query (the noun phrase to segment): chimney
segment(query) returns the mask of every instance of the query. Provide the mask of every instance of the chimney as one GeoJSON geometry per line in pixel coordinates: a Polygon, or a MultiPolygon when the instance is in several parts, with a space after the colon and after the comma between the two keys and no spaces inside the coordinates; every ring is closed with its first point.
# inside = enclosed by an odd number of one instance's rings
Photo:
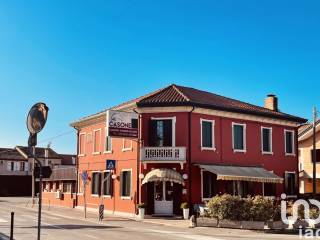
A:
{"type": "Polygon", "coordinates": [[[270,110],[274,111],[278,111],[278,100],[277,96],[273,94],[269,94],[269,96],[268,94],[265,100],[265,105],[264,107],[270,110]]]}

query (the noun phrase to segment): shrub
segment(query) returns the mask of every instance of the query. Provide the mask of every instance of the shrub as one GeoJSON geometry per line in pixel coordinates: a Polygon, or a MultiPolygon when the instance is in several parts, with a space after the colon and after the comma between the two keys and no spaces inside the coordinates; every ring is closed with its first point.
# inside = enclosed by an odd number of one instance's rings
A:
{"type": "Polygon", "coordinates": [[[220,196],[215,196],[208,202],[207,206],[212,217],[216,218],[220,220],[224,219],[242,221],[251,221],[249,220],[258,221],[267,221],[273,218],[280,218],[280,209],[279,205],[274,206],[274,203],[272,199],[260,196],[244,198],[237,196],[233,196],[226,194],[220,196]]]}
{"type": "Polygon", "coordinates": [[[187,202],[183,202],[182,204],[181,202],[180,208],[183,209],[188,209],[189,207],[188,203],[187,202]]]}
{"type": "Polygon", "coordinates": [[[252,206],[250,210],[251,218],[254,221],[267,221],[272,219],[274,212],[274,204],[272,199],[261,196],[255,196],[252,200],[252,206]]]}
{"type": "Polygon", "coordinates": [[[319,216],[319,209],[317,208],[311,208],[310,211],[310,218],[313,219],[317,219],[319,216]]]}

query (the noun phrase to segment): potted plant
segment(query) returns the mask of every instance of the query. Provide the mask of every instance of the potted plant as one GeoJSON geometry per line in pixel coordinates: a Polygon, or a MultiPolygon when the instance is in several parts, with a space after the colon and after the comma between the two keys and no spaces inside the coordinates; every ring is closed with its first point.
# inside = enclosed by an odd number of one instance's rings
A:
{"type": "Polygon", "coordinates": [[[139,217],[140,219],[144,219],[145,213],[146,204],[145,203],[141,203],[137,205],[137,206],[139,213],[139,217]]]}
{"type": "Polygon", "coordinates": [[[189,206],[187,202],[183,202],[180,207],[181,207],[181,208],[183,211],[183,218],[186,220],[190,219],[189,218],[189,206]]]}

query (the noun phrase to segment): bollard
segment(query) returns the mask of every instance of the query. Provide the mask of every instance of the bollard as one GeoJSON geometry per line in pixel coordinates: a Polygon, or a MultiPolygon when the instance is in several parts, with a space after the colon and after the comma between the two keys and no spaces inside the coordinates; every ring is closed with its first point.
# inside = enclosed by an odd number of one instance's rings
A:
{"type": "Polygon", "coordinates": [[[11,221],[10,236],[10,240],[13,240],[13,234],[14,220],[14,212],[11,212],[11,221]]]}
{"type": "Polygon", "coordinates": [[[104,218],[104,206],[105,205],[101,204],[99,206],[99,221],[102,221],[104,218]]]}

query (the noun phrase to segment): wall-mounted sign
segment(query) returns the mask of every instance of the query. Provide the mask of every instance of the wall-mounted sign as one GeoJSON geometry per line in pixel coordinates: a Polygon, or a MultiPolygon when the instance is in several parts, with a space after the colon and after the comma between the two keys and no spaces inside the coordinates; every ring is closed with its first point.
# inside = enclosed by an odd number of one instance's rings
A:
{"type": "Polygon", "coordinates": [[[106,160],[106,169],[109,170],[115,170],[116,166],[116,161],[114,160],[106,160]]]}
{"type": "Polygon", "coordinates": [[[108,109],[106,118],[107,122],[107,136],[115,137],[130,138],[138,138],[138,114],[137,114],[133,112],[125,112],[119,111],[109,110],[108,109]]]}

